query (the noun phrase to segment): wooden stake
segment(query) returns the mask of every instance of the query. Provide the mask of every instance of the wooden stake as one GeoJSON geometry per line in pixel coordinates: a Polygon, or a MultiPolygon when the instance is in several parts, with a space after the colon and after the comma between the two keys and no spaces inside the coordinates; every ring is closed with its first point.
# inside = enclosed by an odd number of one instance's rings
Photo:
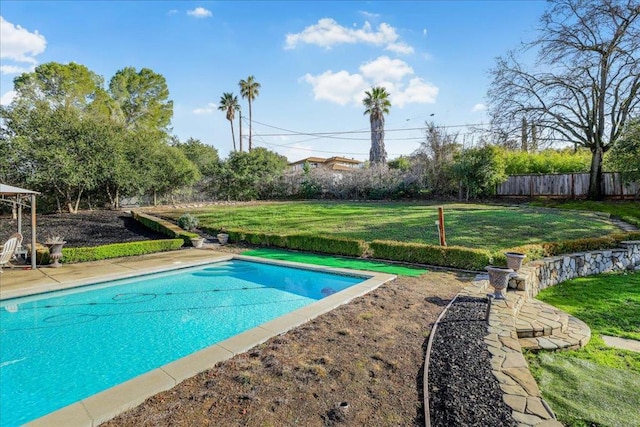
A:
{"type": "Polygon", "coordinates": [[[447,246],[446,241],[445,234],[444,213],[443,207],[439,207],[438,209],[439,219],[439,237],[440,245],[443,246],[447,246]]]}

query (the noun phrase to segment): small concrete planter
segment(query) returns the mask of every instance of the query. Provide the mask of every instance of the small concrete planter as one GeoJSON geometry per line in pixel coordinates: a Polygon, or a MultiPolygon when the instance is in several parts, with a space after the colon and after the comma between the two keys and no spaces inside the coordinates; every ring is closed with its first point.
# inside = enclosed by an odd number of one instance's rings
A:
{"type": "Polygon", "coordinates": [[[506,252],[505,254],[507,261],[507,267],[517,272],[521,268],[523,261],[526,256],[527,255],[522,253],[516,252],[506,252]]]}
{"type": "Polygon", "coordinates": [[[226,245],[228,242],[229,234],[225,233],[220,233],[216,236],[220,245],[226,245]]]}
{"type": "Polygon", "coordinates": [[[493,266],[487,266],[486,269],[489,274],[489,282],[491,286],[495,289],[493,296],[496,299],[503,300],[507,298],[504,292],[508,284],[509,278],[514,271],[513,269],[509,268],[493,266]]]}
{"type": "Polygon", "coordinates": [[[194,248],[202,248],[205,240],[204,238],[199,237],[197,238],[191,238],[191,242],[194,248]]]}
{"type": "Polygon", "coordinates": [[[49,266],[52,268],[56,268],[61,267],[59,260],[63,258],[62,249],[66,241],[58,241],[54,242],[45,242],[45,244],[49,249],[49,258],[54,262],[49,266]]]}

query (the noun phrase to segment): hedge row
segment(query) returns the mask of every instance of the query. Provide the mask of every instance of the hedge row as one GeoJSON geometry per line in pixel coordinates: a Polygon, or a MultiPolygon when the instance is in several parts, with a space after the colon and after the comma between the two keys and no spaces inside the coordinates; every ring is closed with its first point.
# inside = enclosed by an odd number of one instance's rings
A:
{"type": "Polygon", "coordinates": [[[468,248],[457,246],[440,246],[416,243],[408,243],[393,241],[374,240],[368,245],[376,258],[407,262],[449,267],[471,270],[483,270],[490,262],[491,254],[488,250],[468,248]]]}
{"type": "Polygon", "coordinates": [[[133,218],[148,228],[155,231],[166,235],[171,238],[180,238],[188,245],[192,245],[190,238],[199,237],[196,233],[192,233],[184,230],[171,222],[142,213],[134,211],[132,213],[133,218]]]}
{"type": "Polygon", "coordinates": [[[607,249],[620,248],[620,241],[631,240],[640,240],[640,231],[633,231],[635,232],[617,233],[602,237],[578,239],[558,242],[549,242],[537,244],[531,244],[510,248],[502,252],[494,254],[494,261],[496,265],[506,265],[506,258],[503,252],[519,252],[527,255],[525,262],[547,257],[573,253],[607,249]]]}
{"type": "MultiPolygon", "coordinates": [[[[184,241],[179,238],[175,239],[153,240],[111,244],[94,247],[62,248],[62,259],[63,263],[71,263],[93,261],[114,258],[141,255],[165,251],[176,250],[183,246],[184,241]]],[[[50,264],[49,251],[45,247],[38,245],[36,261],[39,265],[50,264]]]]}
{"type": "MultiPolygon", "coordinates": [[[[228,230],[229,242],[246,242],[256,246],[276,247],[295,250],[299,250],[358,257],[363,256],[367,248],[366,243],[361,240],[331,237],[323,237],[315,235],[296,234],[288,235],[269,233],[253,232],[242,230],[228,230]]],[[[217,230],[205,228],[203,230],[211,234],[216,234],[217,230]]]]}

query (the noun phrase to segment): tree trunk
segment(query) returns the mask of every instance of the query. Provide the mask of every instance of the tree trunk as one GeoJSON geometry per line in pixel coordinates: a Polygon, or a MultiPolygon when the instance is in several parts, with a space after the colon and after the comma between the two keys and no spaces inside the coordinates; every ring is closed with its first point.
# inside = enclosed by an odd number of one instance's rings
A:
{"type": "Polygon", "coordinates": [[[253,150],[252,149],[252,104],[250,96],[248,99],[249,111],[249,151],[253,150]]]}
{"type": "Polygon", "coordinates": [[[371,140],[372,142],[370,152],[370,163],[386,163],[386,156],[387,156],[384,145],[384,121],[379,119],[373,119],[371,122],[371,140]]]}
{"type": "Polygon", "coordinates": [[[231,131],[232,133],[232,138],[234,151],[236,151],[236,144],[234,132],[233,121],[230,120],[231,131]]]}
{"type": "Polygon", "coordinates": [[[528,127],[527,120],[524,116],[522,119],[521,136],[521,151],[526,152],[528,152],[528,127]]]}
{"type": "Polygon", "coordinates": [[[604,194],[602,186],[602,172],[603,150],[600,144],[597,144],[595,148],[592,151],[592,156],[590,172],[589,186],[587,199],[596,201],[604,199],[604,194]]]}

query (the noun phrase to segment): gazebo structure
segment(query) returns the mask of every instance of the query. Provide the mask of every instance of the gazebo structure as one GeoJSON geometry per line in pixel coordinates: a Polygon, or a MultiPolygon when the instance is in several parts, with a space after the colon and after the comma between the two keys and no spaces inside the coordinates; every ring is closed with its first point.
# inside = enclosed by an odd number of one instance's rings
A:
{"type": "Polygon", "coordinates": [[[36,246],[36,195],[41,193],[30,190],[20,188],[0,183],[0,202],[8,203],[17,206],[17,232],[22,233],[22,215],[23,207],[26,206],[30,207],[31,213],[31,246],[32,250],[31,261],[31,265],[32,269],[36,269],[36,258],[35,254],[36,246]]]}

